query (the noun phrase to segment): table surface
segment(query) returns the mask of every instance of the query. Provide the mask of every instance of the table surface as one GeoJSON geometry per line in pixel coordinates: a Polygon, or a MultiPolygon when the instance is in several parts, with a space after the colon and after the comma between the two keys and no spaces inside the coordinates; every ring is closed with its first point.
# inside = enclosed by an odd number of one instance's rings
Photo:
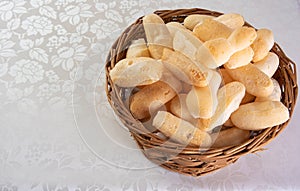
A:
{"type": "Polygon", "coordinates": [[[106,100],[104,91],[103,66],[109,49],[116,38],[127,26],[141,16],[159,9],[169,9],[198,7],[228,13],[233,12],[242,14],[246,20],[257,28],[268,28],[274,32],[275,39],[293,61],[300,64],[300,37],[300,0],[254,0],[250,1],[242,0],[213,1],[179,0],[174,2],[167,0],[156,1],[128,0],[59,0],[55,1],[49,0],[11,0],[0,2],[0,191],[31,190],[57,191],[112,190],[177,190],[181,191],[204,190],[300,190],[300,152],[299,104],[287,128],[261,152],[242,157],[236,163],[214,173],[198,178],[188,177],[167,171],[148,162],[137,148],[133,140],[115,118],[106,100]]]}

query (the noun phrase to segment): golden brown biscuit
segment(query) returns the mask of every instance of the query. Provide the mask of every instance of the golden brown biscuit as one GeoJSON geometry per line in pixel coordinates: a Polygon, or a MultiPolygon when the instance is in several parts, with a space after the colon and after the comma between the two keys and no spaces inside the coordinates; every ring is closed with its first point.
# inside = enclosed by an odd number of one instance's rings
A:
{"type": "Polygon", "coordinates": [[[206,19],[212,19],[216,17],[214,17],[209,15],[194,14],[187,16],[184,20],[184,26],[188,29],[192,31],[197,24],[201,23],[206,19]]]}
{"type": "Polygon", "coordinates": [[[212,117],[213,113],[214,113],[213,108],[213,106],[217,103],[214,103],[214,101],[212,97],[212,93],[210,88],[208,87],[210,86],[207,86],[203,87],[193,87],[191,91],[188,94],[186,100],[186,104],[189,111],[194,118],[208,118],[212,117]]]}
{"type": "Polygon", "coordinates": [[[253,62],[257,62],[263,59],[267,56],[269,51],[270,51],[274,44],[274,37],[272,31],[267,29],[259,29],[257,32],[257,37],[251,46],[254,52],[253,62]]]}
{"type": "Polygon", "coordinates": [[[224,67],[230,69],[234,69],[239,67],[244,66],[250,63],[253,57],[254,53],[251,47],[248,47],[240,51],[234,53],[230,58],[227,63],[224,64],[224,67]]]}
{"type": "Polygon", "coordinates": [[[221,83],[221,77],[219,73],[214,71],[212,71],[213,76],[212,77],[208,85],[209,86],[201,87],[193,87],[189,93],[187,94],[186,101],[186,105],[191,115],[195,118],[203,118],[207,119],[212,117],[213,113],[214,114],[218,104],[218,100],[217,93],[221,83]]]}
{"type": "Polygon", "coordinates": [[[231,119],[234,125],[239,128],[241,129],[250,130],[259,130],[275,126],[281,124],[285,122],[289,119],[289,112],[288,110],[281,102],[277,101],[264,101],[262,102],[254,102],[243,105],[242,105],[231,115],[231,119]]]}
{"type": "Polygon", "coordinates": [[[250,46],[255,40],[257,36],[257,34],[254,28],[243,26],[245,27],[241,27],[234,30],[229,37],[228,40],[232,46],[235,50],[236,51],[240,51],[250,46]]]}
{"type": "Polygon", "coordinates": [[[203,66],[197,65],[190,59],[179,52],[170,50],[168,49],[164,49],[162,59],[164,66],[169,70],[179,79],[185,82],[186,83],[191,84],[195,86],[202,87],[207,86],[208,83],[212,75],[210,71],[204,68],[203,66]]]}
{"type": "Polygon", "coordinates": [[[245,22],[244,23],[244,19],[240,14],[232,13],[227,13],[229,14],[224,14],[219,16],[216,18],[214,19],[224,24],[230,28],[233,29],[235,29],[243,26],[245,22]]]}
{"type": "Polygon", "coordinates": [[[232,47],[226,39],[222,38],[217,38],[219,39],[216,39],[208,41],[205,42],[204,45],[210,52],[213,56],[218,66],[220,66],[227,62],[233,53],[234,49],[233,51],[232,47]]]}
{"type": "Polygon", "coordinates": [[[252,64],[250,64],[234,69],[227,69],[227,71],[233,79],[243,83],[245,85],[247,92],[255,96],[260,97],[264,97],[269,96],[272,92],[274,87],[271,79],[264,73],[252,64]]]}
{"type": "Polygon", "coordinates": [[[201,147],[209,147],[211,144],[211,139],[209,134],[199,129],[194,127],[192,124],[177,117],[168,112],[163,111],[159,111],[156,115],[153,120],[153,126],[154,126],[166,136],[175,141],[185,145],[191,145],[201,147]]]}
{"type": "Polygon", "coordinates": [[[148,119],[150,116],[150,110],[156,111],[154,110],[156,110],[176,96],[176,92],[166,83],[161,81],[156,82],[156,83],[146,86],[142,89],[130,97],[130,110],[133,116],[137,119],[148,119]]]}
{"type": "Polygon", "coordinates": [[[279,65],[279,60],[278,56],[274,53],[273,52],[269,52],[265,58],[257,62],[253,63],[259,69],[270,77],[272,77],[276,71],[279,65]]]}
{"type": "Polygon", "coordinates": [[[194,27],[193,32],[200,40],[204,42],[210,40],[221,38],[223,38],[227,39],[230,35],[232,33],[232,29],[223,24],[222,23],[212,19],[205,19],[203,22],[198,24],[194,27]]]}

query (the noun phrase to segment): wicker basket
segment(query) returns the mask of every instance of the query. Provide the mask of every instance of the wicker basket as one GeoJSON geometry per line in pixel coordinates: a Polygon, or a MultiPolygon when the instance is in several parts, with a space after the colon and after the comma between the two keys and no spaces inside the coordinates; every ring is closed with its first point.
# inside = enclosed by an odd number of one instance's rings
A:
{"type": "MultiPolygon", "coordinates": [[[[212,148],[205,150],[189,146],[185,147],[177,143],[173,142],[164,143],[162,139],[154,133],[149,133],[142,123],[135,119],[127,108],[124,102],[124,90],[114,85],[109,76],[109,72],[119,60],[125,58],[126,51],[132,40],[145,37],[144,31],[141,18],[140,18],[125,30],[113,45],[107,58],[106,65],[106,78],[107,82],[106,91],[108,99],[113,109],[124,125],[128,128],[139,147],[146,157],[153,162],[169,170],[188,175],[195,176],[201,176],[207,173],[217,170],[237,161],[241,156],[263,150],[263,147],[276,137],[287,125],[289,121],[283,124],[259,131],[252,132],[252,135],[248,141],[240,145],[221,148],[216,149],[212,148]]],[[[278,55],[280,62],[279,67],[275,73],[274,77],[280,84],[282,91],[282,103],[290,110],[290,118],[295,106],[298,90],[295,64],[284,54],[279,45],[275,43],[271,51],[278,55]]],[[[203,14],[207,15],[218,16],[223,13],[202,9],[194,8],[193,9],[161,10],[155,12],[167,23],[173,21],[182,23],[185,17],[192,14],[203,14]]],[[[251,26],[247,22],[246,25],[251,26]]]]}

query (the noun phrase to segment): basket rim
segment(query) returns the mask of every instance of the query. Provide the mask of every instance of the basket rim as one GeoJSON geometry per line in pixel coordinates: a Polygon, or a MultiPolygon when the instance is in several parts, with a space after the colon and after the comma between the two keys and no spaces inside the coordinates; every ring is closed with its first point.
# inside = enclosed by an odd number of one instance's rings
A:
{"type": "MultiPolygon", "coordinates": [[[[297,100],[298,92],[296,64],[289,58],[288,58],[276,41],[271,51],[278,55],[280,62],[280,66],[277,70],[277,76],[282,77],[289,80],[280,81],[280,85],[285,88],[282,94],[283,100],[281,100],[289,109],[290,113],[290,117],[288,121],[282,124],[262,130],[257,135],[240,145],[232,146],[221,148],[210,148],[204,152],[199,153],[199,148],[190,146],[185,146],[181,148],[181,144],[175,142],[166,146],[172,149],[181,149],[180,156],[182,158],[195,155],[199,155],[201,160],[209,159],[217,161],[227,159],[227,162],[232,163],[242,156],[251,153],[264,150],[263,147],[275,139],[277,135],[285,129],[292,117],[297,100]]],[[[152,159],[149,153],[147,153],[147,148],[155,147],[161,143],[158,137],[150,133],[141,133],[141,129],[146,132],[142,123],[134,118],[124,105],[118,105],[118,103],[122,103],[122,99],[118,94],[121,90],[110,80],[109,72],[123,55],[124,57],[124,52],[119,52],[129,38],[136,32],[137,26],[141,24],[142,20],[142,16],[124,30],[124,31],[115,42],[112,46],[107,58],[105,67],[106,69],[106,92],[108,100],[114,111],[118,115],[122,122],[129,130],[131,134],[146,157],[156,163],[156,159],[152,159]]],[[[218,16],[224,13],[200,8],[193,8],[191,9],[157,10],[154,13],[162,17],[165,22],[177,21],[191,14],[199,12],[208,15],[218,16]]],[[[188,173],[169,166],[163,166],[168,163],[168,159],[165,162],[159,165],[174,171],[195,176],[206,174],[205,172],[197,173],[196,172],[188,173]]],[[[170,149],[156,147],[157,152],[171,152],[170,149]]],[[[247,22],[245,22],[246,25],[255,28],[247,22]]]]}

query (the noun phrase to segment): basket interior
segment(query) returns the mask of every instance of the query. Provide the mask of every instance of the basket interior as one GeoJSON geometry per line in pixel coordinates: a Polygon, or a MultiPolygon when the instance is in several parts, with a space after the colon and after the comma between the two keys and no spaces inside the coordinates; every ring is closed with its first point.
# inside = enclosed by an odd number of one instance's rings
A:
{"type": "MultiPolygon", "coordinates": [[[[126,29],[115,42],[112,47],[107,58],[106,65],[106,91],[109,102],[115,112],[122,122],[129,130],[140,148],[147,158],[153,162],[158,164],[167,169],[181,173],[194,176],[200,176],[216,170],[236,161],[241,156],[246,154],[264,150],[263,147],[275,138],[287,125],[289,121],[277,126],[258,131],[252,131],[250,139],[244,143],[240,145],[221,148],[200,148],[189,146],[183,146],[175,142],[166,142],[156,132],[151,132],[139,121],[133,118],[125,102],[126,96],[126,90],[113,84],[108,73],[115,65],[119,61],[125,57],[128,47],[132,41],[141,38],[146,40],[141,17],[126,29]]],[[[294,109],[298,92],[296,69],[295,63],[288,58],[276,42],[271,51],[278,55],[280,62],[278,69],[273,77],[278,81],[282,90],[281,102],[289,109],[291,118],[294,109]]],[[[192,14],[203,14],[207,15],[218,16],[222,14],[218,12],[195,8],[193,9],[161,10],[155,12],[167,23],[173,21],[182,23],[185,17],[192,14]]],[[[251,26],[248,22],[246,25],[251,26]]]]}

